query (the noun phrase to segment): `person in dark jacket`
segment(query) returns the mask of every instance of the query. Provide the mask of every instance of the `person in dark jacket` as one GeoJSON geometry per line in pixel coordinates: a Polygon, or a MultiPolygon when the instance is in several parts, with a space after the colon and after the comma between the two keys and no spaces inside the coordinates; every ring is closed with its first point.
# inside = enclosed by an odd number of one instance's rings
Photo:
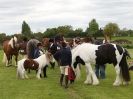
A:
{"type": "Polygon", "coordinates": [[[69,48],[67,48],[67,44],[64,42],[62,42],[62,49],[61,49],[54,54],[54,58],[59,62],[60,66],[61,75],[60,78],[60,82],[61,86],[62,86],[64,75],[65,77],[65,88],[68,88],[68,69],[70,65],[71,67],[72,58],[72,56],[71,52],[69,48]]]}
{"type": "MultiPolygon", "coordinates": [[[[42,51],[43,48],[42,43],[39,42],[37,45],[37,47],[34,52],[34,58],[37,58],[44,54],[43,49],[42,51]]],[[[43,69],[44,78],[45,77],[47,77],[46,73],[48,65],[46,65],[43,69]]],[[[41,75],[40,75],[41,77],[43,76],[41,75]]]]}
{"type": "Polygon", "coordinates": [[[34,52],[34,58],[37,58],[43,54],[42,45],[43,44],[39,43],[38,42],[37,47],[34,52]]]}
{"type": "MultiPolygon", "coordinates": [[[[106,65],[104,64],[101,65],[97,64],[95,66],[95,73],[97,77],[98,78],[105,79],[106,77],[105,68],[106,70],[106,65]]],[[[103,44],[103,42],[99,40],[95,40],[95,42],[93,42],[97,45],[99,45],[103,44]]]]}

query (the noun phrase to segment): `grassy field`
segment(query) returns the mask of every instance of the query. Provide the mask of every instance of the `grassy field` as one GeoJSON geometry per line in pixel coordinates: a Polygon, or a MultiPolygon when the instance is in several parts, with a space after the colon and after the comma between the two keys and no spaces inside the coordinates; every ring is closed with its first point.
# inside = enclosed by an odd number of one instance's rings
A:
{"type": "MultiPolygon", "coordinates": [[[[15,66],[9,67],[5,67],[5,65],[1,62],[0,63],[0,99],[133,99],[133,81],[131,84],[127,86],[123,86],[115,87],[112,85],[115,79],[115,74],[114,67],[111,65],[107,65],[106,74],[106,79],[102,80],[100,78],[100,85],[96,86],[88,85],[84,85],[84,81],[86,76],[85,71],[85,67],[82,67],[82,72],[81,79],[77,81],[72,85],[70,85],[68,89],[65,89],[59,85],[59,78],[60,74],[59,67],[56,67],[55,70],[53,70],[49,68],[47,72],[48,78],[43,78],[40,80],[39,80],[35,77],[35,73],[33,70],[32,73],[28,75],[31,78],[22,80],[16,78],[16,68],[15,66]]],[[[0,61],[3,61],[2,60],[3,54],[1,50],[0,52],[0,61]]],[[[129,49],[130,53],[133,53],[133,49],[129,49]]],[[[133,74],[131,71],[131,78],[133,78],[133,74]]]]}

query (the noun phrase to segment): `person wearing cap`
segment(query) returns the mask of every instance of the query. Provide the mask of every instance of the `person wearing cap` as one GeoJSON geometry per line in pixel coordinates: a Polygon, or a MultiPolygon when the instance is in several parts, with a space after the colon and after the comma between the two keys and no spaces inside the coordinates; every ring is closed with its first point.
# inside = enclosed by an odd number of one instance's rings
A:
{"type": "Polygon", "coordinates": [[[61,86],[62,86],[64,75],[65,77],[65,88],[68,88],[68,70],[69,66],[71,66],[72,59],[72,55],[70,50],[71,49],[67,48],[67,44],[64,42],[62,42],[62,49],[61,49],[54,54],[54,58],[59,62],[60,62],[60,72],[61,70],[60,82],[61,86]]]}
{"type": "Polygon", "coordinates": [[[42,48],[42,44],[40,42],[37,44],[37,48],[35,50],[34,54],[34,58],[37,58],[43,54],[42,48]]]}

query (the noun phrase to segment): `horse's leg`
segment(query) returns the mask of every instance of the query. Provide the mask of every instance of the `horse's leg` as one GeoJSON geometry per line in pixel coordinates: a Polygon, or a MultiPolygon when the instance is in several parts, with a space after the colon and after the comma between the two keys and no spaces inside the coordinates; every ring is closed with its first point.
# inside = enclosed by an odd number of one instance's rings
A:
{"type": "MultiPolygon", "coordinates": [[[[86,65],[87,72],[88,70],[89,72],[87,76],[87,77],[86,81],[87,79],[90,80],[91,78],[92,75],[92,84],[94,85],[98,85],[99,84],[99,80],[97,78],[95,73],[92,68],[90,63],[86,63],[85,65],[86,65]]],[[[88,80],[88,82],[89,82],[89,81],[88,80]]]]}
{"type": "Polygon", "coordinates": [[[115,67],[116,73],[116,79],[114,83],[112,84],[115,86],[120,86],[118,85],[122,84],[120,72],[119,62],[115,67]]]}
{"type": "Polygon", "coordinates": [[[10,55],[9,64],[10,65],[12,65],[12,55],[10,55]]]}
{"type": "Polygon", "coordinates": [[[15,55],[15,66],[17,66],[18,56],[19,55],[15,55]]]}
{"type": "Polygon", "coordinates": [[[52,69],[54,69],[55,65],[55,62],[50,62],[51,68],[52,69]]]}
{"type": "Polygon", "coordinates": [[[52,59],[50,63],[51,67],[51,69],[54,69],[55,65],[55,60],[52,56],[52,59]]]}
{"type": "Polygon", "coordinates": [[[48,65],[46,65],[43,69],[44,78],[46,78],[47,77],[46,72],[48,65]]]}
{"type": "Polygon", "coordinates": [[[25,72],[27,71],[23,70],[22,71],[22,75],[21,76],[23,80],[25,77],[25,72]]]}
{"type": "Polygon", "coordinates": [[[7,59],[6,66],[9,66],[9,60],[7,56],[7,59]]]}
{"type": "Polygon", "coordinates": [[[9,66],[10,60],[10,55],[6,55],[7,57],[6,67],[7,66],[9,66]]]}
{"type": "Polygon", "coordinates": [[[41,68],[39,68],[37,72],[36,78],[37,77],[38,79],[42,79],[40,77],[41,72],[41,68]]]}
{"type": "Polygon", "coordinates": [[[24,75],[27,80],[29,78],[26,71],[25,70],[25,75],[24,75]]]}
{"type": "Polygon", "coordinates": [[[85,81],[83,82],[86,84],[92,84],[91,74],[90,74],[88,69],[86,69],[86,73],[87,77],[85,81]]]}

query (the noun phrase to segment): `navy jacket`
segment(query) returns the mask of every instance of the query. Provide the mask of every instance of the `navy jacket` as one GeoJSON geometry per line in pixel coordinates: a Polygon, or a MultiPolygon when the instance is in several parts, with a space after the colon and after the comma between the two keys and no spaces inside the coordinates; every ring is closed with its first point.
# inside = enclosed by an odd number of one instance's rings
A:
{"type": "Polygon", "coordinates": [[[54,54],[54,58],[59,62],[60,62],[60,66],[67,66],[67,65],[71,66],[72,59],[72,55],[70,49],[68,48],[62,48],[62,49],[58,51],[54,54]]]}

